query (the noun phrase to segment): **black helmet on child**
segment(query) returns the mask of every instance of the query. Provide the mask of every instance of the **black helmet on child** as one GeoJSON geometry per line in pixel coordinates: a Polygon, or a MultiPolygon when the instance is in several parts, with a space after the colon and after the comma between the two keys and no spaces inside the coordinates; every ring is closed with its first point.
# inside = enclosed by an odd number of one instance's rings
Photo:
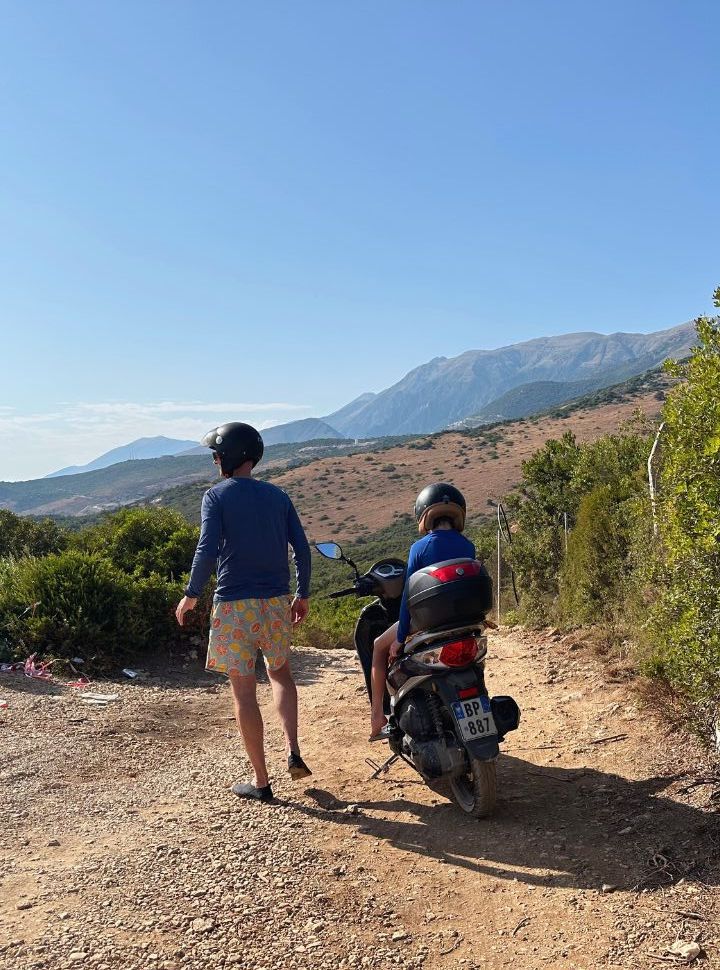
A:
{"type": "Polygon", "coordinates": [[[420,533],[424,534],[433,530],[435,523],[440,519],[445,518],[453,522],[453,527],[459,531],[463,531],[466,517],[466,501],[461,492],[451,484],[441,482],[431,484],[425,487],[418,496],[415,503],[415,515],[420,533]]]}
{"type": "Polygon", "coordinates": [[[230,476],[239,467],[247,461],[251,461],[254,468],[261,459],[264,451],[264,446],[262,438],[258,431],[249,424],[238,422],[231,422],[219,426],[208,432],[202,440],[202,444],[210,448],[219,456],[221,469],[224,474],[230,476]]]}

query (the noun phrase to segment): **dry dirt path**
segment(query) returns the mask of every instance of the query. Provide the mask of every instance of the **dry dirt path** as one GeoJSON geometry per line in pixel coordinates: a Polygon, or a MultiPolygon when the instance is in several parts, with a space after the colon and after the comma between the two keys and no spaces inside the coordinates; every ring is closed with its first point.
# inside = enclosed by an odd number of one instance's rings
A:
{"type": "MultiPolygon", "coordinates": [[[[715,912],[720,861],[714,770],[681,734],[665,734],[655,719],[642,711],[626,685],[608,682],[592,658],[569,644],[516,632],[492,637],[488,665],[491,691],[513,693],[524,711],[521,729],[507,741],[498,769],[500,795],[496,817],[474,822],[426,789],[405,765],[372,782],[364,758],[381,756],[380,745],[367,745],[367,711],[352,653],[303,651],[298,657],[305,755],[315,771],[310,787],[285,781],[277,720],[269,713],[268,743],[275,772],[277,806],[245,805],[229,794],[228,783],[244,774],[241,746],[229,719],[229,697],[208,675],[97,686],[122,694],[109,708],[86,709],[72,690],[0,675],[0,695],[10,705],[0,715],[0,968],[92,968],[98,970],[269,968],[428,967],[494,970],[510,966],[532,968],[657,967],[672,961],[666,949],[677,940],[701,943],[703,966],[720,966],[720,929],[715,912]]],[[[268,686],[259,687],[264,705],[271,704],[268,686]]]]}

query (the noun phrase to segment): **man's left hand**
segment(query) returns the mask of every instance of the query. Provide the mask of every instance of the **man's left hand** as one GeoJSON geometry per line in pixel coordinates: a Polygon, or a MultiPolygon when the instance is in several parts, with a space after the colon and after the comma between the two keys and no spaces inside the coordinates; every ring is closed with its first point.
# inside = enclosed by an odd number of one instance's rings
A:
{"type": "Polygon", "coordinates": [[[192,597],[184,596],[178,605],[175,612],[176,618],[179,625],[183,626],[185,614],[196,607],[197,601],[197,597],[192,597]]]}
{"type": "Polygon", "coordinates": [[[307,615],[309,608],[309,602],[307,598],[295,597],[291,604],[291,617],[293,625],[297,625],[303,621],[307,615]]]}

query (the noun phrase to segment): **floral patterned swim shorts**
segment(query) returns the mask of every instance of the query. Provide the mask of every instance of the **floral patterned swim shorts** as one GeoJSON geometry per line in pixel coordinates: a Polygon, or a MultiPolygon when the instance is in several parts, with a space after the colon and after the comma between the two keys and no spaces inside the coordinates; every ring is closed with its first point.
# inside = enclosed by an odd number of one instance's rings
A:
{"type": "Polygon", "coordinates": [[[262,650],[268,669],[273,670],[281,668],[287,661],[290,654],[291,626],[290,597],[283,596],[264,599],[257,598],[216,602],[212,611],[206,669],[214,672],[226,674],[236,672],[243,676],[254,672],[257,649],[262,650]]]}

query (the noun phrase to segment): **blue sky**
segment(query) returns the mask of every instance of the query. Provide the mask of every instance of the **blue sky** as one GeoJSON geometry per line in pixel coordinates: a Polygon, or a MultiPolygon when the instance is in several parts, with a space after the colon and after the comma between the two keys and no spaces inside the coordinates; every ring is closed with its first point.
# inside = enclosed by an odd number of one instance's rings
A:
{"type": "Polygon", "coordinates": [[[245,418],[261,425],[331,411],[366,390],[379,390],[433,357],[573,330],[648,331],[669,327],[711,309],[711,292],[720,282],[717,189],[720,7],[714,2],[505,0],[221,2],[0,2],[0,479],[32,478],[147,433],[194,437],[223,420],[245,418]]]}

